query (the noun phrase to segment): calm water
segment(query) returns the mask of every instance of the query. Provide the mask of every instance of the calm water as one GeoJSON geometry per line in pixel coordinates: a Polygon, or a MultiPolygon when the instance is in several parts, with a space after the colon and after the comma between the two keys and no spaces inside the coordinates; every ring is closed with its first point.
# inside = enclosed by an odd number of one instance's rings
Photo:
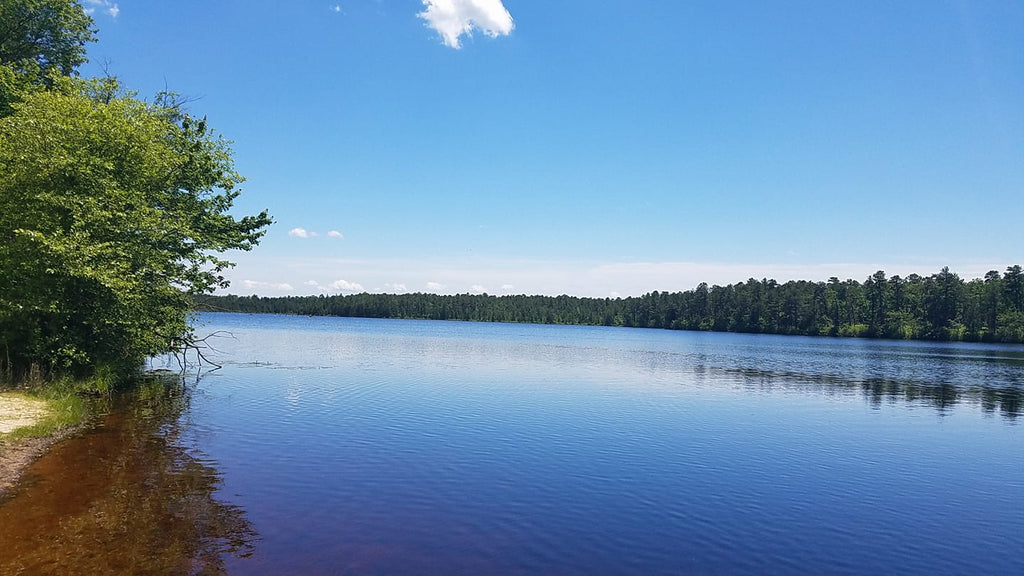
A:
{"type": "Polygon", "coordinates": [[[216,570],[244,574],[1020,574],[1024,537],[1024,348],[674,332],[630,329],[208,314],[200,331],[231,333],[211,341],[224,368],[203,375],[182,415],[174,422],[175,446],[206,474],[202,501],[230,511],[238,536],[233,547],[221,545],[216,570]]]}

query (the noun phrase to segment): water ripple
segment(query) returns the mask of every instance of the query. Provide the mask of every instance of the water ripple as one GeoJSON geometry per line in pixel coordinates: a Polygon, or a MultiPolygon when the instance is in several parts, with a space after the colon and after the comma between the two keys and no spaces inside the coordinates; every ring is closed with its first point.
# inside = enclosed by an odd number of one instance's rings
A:
{"type": "Polygon", "coordinates": [[[1015,565],[1007,551],[1024,546],[1024,519],[1015,512],[1024,481],[1022,427],[1014,425],[1020,412],[1020,349],[872,343],[624,330],[281,318],[271,327],[249,326],[232,317],[227,321],[236,337],[223,351],[234,361],[206,381],[193,417],[205,431],[201,444],[224,472],[225,494],[235,494],[264,537],[252,561],[238,563],[239,572],[269,574],[334,567],[356,573],[727,573],[731,574],[1004,573],[1015,565]]]}

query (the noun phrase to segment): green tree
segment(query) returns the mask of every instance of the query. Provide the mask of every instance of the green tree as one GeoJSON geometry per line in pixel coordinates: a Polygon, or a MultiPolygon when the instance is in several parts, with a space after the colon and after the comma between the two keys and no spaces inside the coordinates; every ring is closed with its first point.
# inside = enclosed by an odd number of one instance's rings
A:
{"type": "Polygon", "coordinates": [[[75,0],[0,0],[0,118],[12,113],[11,104],[21,99],[24,94],[51,86],[57,77],[73,75],[77,67],[86,61],[85,46],[95,40],[92,20],[75,0]]]}
{"type": "Polygon", "coordinates": [[[1002,282],[1004,289],[1006,302],[1012,310],[1020,312],[1024,310],[1024,271],[1020,265],[1008,266],[1003,276],[1002,282]]]}
{"type": "Polygon", "coordinates": [[[884,270],[878,270],[865,281],[865,295],[869,303],[870,313],[869,317],[870,321],[868,333],[872,336],[878,336],[884,334],[884,328],[885,320],[888,310],[888,302],[889,298],[888,291],[889,287],[884,270]]]}
{"type": "Polygon", "coordinates": [[[1014,342],[1024,341],[1024,271],[1020,265],[1008,266],[1001,281],[1003,290],[1002,309],[998,316],[997,325],[996,339],[1001,341],[1014,342]]]}
{"type": "Polygon", "coordinates": [[[188,322],[192,296],[227,285],[220,273],[231,263],[214,255],[232,249],[251,250],[271,221],[266,212],[237,219],[229,214],[241,177],[234,171],[227,143],[165,98],[151,105],[121,92],[112,80],[88,82],[59,77],[52,89],[25,94],[10,116],[0,119],[0,283],[0,343],[10,368],[21,371],[31,364],[84,376],[103,368],[119,375],[138,366],[146,356],[177,348],[192,337],[188,322]]]}
{"type": "Polygon", "coordinates": [[[948,267],[943,267],[939,273],[933,275],[925,280],[926,318],[931,328],[931,337],[939,340],[957,339],[960,328],[959,319],[964,289],[964,284],[957,274],[950,271],[948,267]]]}
{"type": "Polygon", "coordinates": [[[93,22],[76,0],[0,0],[0,64],[9,66],[23,73],[34,74],[44,77],[53,72],[65,76],[71,75],[86,59],[86,44],[95,40],[93,22]]]}
{"type": "Polygon", "coordinates": [[[998,315],[1001,302],[1000,293],[1002,289],[1000,275],[998,271],[993,270],[986,273],[984,280],[984,300],[982,304],[983,314],[985,325],[983,339],[988,340],[994,337],[997,327],[998,315]]]}

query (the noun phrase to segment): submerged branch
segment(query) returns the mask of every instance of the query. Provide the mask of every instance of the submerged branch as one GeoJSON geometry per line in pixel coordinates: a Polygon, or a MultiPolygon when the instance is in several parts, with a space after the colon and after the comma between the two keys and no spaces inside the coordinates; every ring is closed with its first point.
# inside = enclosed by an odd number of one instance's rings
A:
{"type": "Polygon", "coordinates": [[[201,370],[205,364],[215,367],[210,371],[221,369],[222,365],[210,359],[210,353],[219,353],[221,352],[210,343],[211,338],[227,337],[234,338],[234,335],[226,331],[216,331],[201,337],[194,337],[192,334],[170,338],[170,352],[175,358],[182,373],[186,372],[190,364],[189,359],[189,353],[194,354],[196,366],[201,370]]]}

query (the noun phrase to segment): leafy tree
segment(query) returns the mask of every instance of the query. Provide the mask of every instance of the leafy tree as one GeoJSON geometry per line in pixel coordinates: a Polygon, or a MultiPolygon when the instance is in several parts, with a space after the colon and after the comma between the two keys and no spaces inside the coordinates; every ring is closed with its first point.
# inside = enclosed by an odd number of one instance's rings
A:
{"type": "Polygon", "coordinates": [[[869,334],[873,336],[881,335],[884,331],[884,325],[887,312],[887,307],[889,298],[888,291],[889,286],[884,271],[879,270],[867,279],[865,283],[865,295],[869,303],[870,311],[870,317],[869,334]]]}
{"type": "Polygon", "coordinates": [[[1007,304],[1014,310],[1019,312],[1024,310],[1024,271],[1020,265],[1015,265],[1007,268],[1002,280],[1007,304]]]}
{"type": "Polygon", "coordinates": [[[949,336],[947,331],[957,329],[956,322],[961,308],[963,291],[963,282],[958,275],[950,271],[948,267],[944,267],[938,274],[934,274],[925,281],[925,291],[927,298],[926,312],[928,321],[931,326],[932,337],[938,339],[945,339],[949,336]]]}
{"type": "Polygon", "coordinates": [[[984,279],[983,302],[981,305],[983,312],[983,317],[985,324],[984,328],[985,332],[983,339],[988,340],[992,338],[997,329],[997,324],[1000,305],[1001,279],[998,271],[993,270],[986,273],[984,279]]]}
{"type": "Polygon", "coordinates": [[[86,61],[84,46],[95,39],[92,20],[75,0],[0,0],[0,117],[12,114],[11,104],[21,99],[24,94],[52,86],[56,78],[73,75],[77,67],[86,61]]]}
{"type": "Polygon", "coordinates": [[[9,66],[23,73],[34,74],[44,77],[53,72],[65,76],[71,75],[76,68],[86,61],[86,44],[95,40],[93,22],[76,0],[0,0],[0,64],[9,66]]]}
{"type": "Polygon", "coordinates": [[[220,273],[231,263],[214,255],[232,249],[251,250],[271,221],[266,213],[237,219],[229,214],[241,178],[234,171],[227,143],[177,106],[172,95],[161,95],[152,105],[123,92],[113,79],[85,81],[74,79],[77,66],[86,61],[85,46],[95,39],[92,21],[77,0],[0,0],[0,355],[0,366],[9,376],[33,366],[82,375],[103,371],[119,376],[137,367],[146,356],[187,345],[191,338],[188,318],[193,296],[227,285],[220,273]]]}
{"type": "Polygon", "coordinates": [[[57,79],[53,89],[25,94],[10,116],[0,119],[0,280],[0,342],[9,368],[22,371],[33,362],[49,369],[83,375],[103,369],[119,375],[138,366],[145,357],[179,347],[191,337],[188,319],[192,296],[228,285],[219,272],[231,264],[212,254],[234,249],[251,250],[271,221],[266,212],[237,219],[229,214],[241,177],[234,171],[227,143],[165,98],[151,105],[121,92],[113,80],[87,82],[67,78],[57,79]]]}
{"type": "Polygon", "coordinates": [[[1024,341],[1024,271],[1020,265],[1015,265],[1007,268],[1001,282],[1003,290],[1002,309],[997,318],[996,340],[1014,342],[1024,341]]]}

